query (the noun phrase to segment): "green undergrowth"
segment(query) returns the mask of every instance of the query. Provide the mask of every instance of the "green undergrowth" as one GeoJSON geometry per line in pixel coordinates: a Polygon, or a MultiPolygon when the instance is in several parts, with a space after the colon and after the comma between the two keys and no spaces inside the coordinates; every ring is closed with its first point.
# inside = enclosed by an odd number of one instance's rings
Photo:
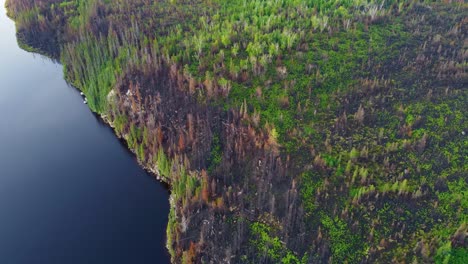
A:
{"type": "MultiPolygon", "coordinates": [[[[178,87],[202,105],[210,105],[228,111],[233,110],[245,116],[242,124],[267,133],[269,142],[276,142],[281,157],[289,157],[291,176],[297,183],[307,242],[294,251],[280,237],[281,230],[259,221],[250,225],[248,243],[257,251],[254,255],[259,262],[286,263],[324,262],[343,263],[377,262],[466,263],[466,242],[454,242],[466,228],[468,209],[466,115],[468,96],[466,84],[466,16],[467,5],[461,1],[454,3],[441,3],[430,1],[295,0],[289,1],[205,0],[152,1],[56,0],[32,2],[17,0],[8,0],[8,6],[20,32],[47,32],[60,43],[57,47],[42,46],[49,49],[59,49],[66,79],[84,92],[93,111],[105,114],[117,108],[110,98],[111,91],[118,92],[129,110],[144,112],[139,106],[148,94],[153,95],[162,88],[138,82],[142,76],[159,84],[160,72],[183,76],[188,83],[178,87]]],[[[208,195],[209,175],[213,175],[222,164],[225,147],[221,132],[214,131],[205,169],[195,172],[189,171],[160,147],[153,155],[148,154],[150,131],[129,113],[119,112],[113,120],[117,132],[126,136],[129,146],[145,164],[157,168],[161,177],[173,183],[173,204],[182,207],[196,200],[223,206],[208,195]]],[[[177,229],[176,214],[172,209],[168,229],[172,235],[177,229]]],[[[174,238],[168,234],[169,249],[174,238]]]]}

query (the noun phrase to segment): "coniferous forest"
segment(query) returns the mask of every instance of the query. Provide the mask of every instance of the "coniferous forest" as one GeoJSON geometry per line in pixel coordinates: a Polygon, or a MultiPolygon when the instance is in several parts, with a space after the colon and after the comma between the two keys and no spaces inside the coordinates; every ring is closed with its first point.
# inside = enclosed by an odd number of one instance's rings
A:
{"type": "Polygon", "coordinates": [[[339,0],[86,0],[7,0],[8,13],[16,22],[18,39],[23,48],[42,53],[61,61],[65,78],[86,95],[91,109],[102,116],[128,144],[142,165],[169,184],[171,208],[167,230],[167,247],[173,263],[468,263],[468,122],[468,5],[465,1],[339,0]]]}

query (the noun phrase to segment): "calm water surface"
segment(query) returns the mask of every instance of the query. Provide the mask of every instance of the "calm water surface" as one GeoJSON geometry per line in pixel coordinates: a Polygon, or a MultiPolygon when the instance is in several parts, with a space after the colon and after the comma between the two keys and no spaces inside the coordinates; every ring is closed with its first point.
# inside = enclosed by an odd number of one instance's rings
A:
{"type": "Polygon", "coordinates": [[[16,41],[14,23],[5,16],[4,0],[0,0],[0,237],[0,264],[31,263],[169,263],[165,247],[165,231],[169,206],[167,190],[139,167],[134,158],[116,138],[111,129],[97,119],[84,104],[79,92],[65,83],[60,65],[38,55],[31,54],[19,49],[16,41]]]}

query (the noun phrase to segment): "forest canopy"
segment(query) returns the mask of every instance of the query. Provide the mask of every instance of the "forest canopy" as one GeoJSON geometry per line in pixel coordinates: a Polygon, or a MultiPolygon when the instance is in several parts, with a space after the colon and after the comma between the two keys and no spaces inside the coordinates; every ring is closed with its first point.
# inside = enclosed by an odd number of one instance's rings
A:
{"type": "Polygon", "coordinates": [[[222,259],[245,263],[374,263],[407,262],[468,263],[468,179],[467,154],[468,50],[468,5],[463,1],[335,0],[157,0],[112,1],[102,0],[8,0],[9,15],[16,20],[19,39],[24,46],[61,60],[67,80],[86,94],[91,109],[107,118],[119,135],[124,137],[143,165],[156,171],[171,185],[172,193],[168,230],[168,247],[174,262],[218,261],[222,259]]]}

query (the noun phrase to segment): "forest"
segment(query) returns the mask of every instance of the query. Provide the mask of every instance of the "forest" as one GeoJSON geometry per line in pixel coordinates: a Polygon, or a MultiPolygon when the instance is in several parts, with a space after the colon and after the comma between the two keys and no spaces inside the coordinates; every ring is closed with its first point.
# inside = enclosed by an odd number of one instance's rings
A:
{"type": "Polygon", "coordinates": [[[468,126],[466,121],[468,105],[468,5],[465,1],[339,0],[113,0],[7,0],[8,15],[15,19],[20,45],[25,49],[44,54],[61,61],[66,80],[84,93],[92,110],[102,116],[127,143],[142,165],[169,184],[171,189],[171,209],[167,231],[167,246],[173,263],[468,263],[468,126]]]}

